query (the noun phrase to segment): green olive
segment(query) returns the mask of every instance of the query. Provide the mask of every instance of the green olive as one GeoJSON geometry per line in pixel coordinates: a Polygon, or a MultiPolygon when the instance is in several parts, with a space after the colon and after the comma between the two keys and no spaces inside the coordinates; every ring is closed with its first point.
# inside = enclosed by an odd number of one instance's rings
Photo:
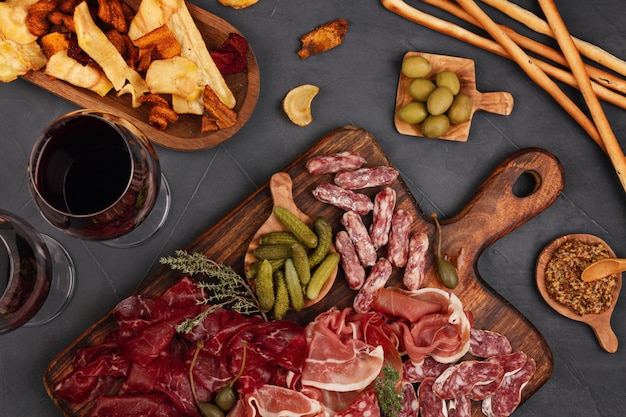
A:
{"type": "Polygon", "coordinates": [[[421,125],[422,134],[428,138],[435,138],[440,137],[446,133],[450,126],[450,123],[448,118],[445,114],[433,116],[433,115],[427,117],[421,125]]]}
{"type": "Polygon", "coordinates": [[[448,88],[444,87],[438,87],[428,96],[427,103],[427,109],[429,114],[435,116],[444,114],[449,108],[453,102],[454,96],[448,88]]]}
{"type": "Polygon", "coordinates": [[[402,63],[401,72],[406,76],[410,78],[421,78],[425,76],[430,73],[431,69],[431,65],[429,61],[425,58],[421,56],[411,56],[404,59],[402,63]]]}
{"type": "Polygon", "coordinates": [[[409,84],[408,91],[410,96],[414,99],[421,102],[426,102],[430,94],[436,89],[436,86],[431,80],[419,78],[414,80],[409,84]]]}
{"type": "Polygon", "coordinates": [[[237,394],[235,390],[232,386],[228,385],[219,390],[215,398],[215,402],[218,407],[225,412],[230,411],[235,405],[237,401],[237,394]]]}
{"type": "Polygon", "coordinates": [[[200,411],[201,417],[225,417],[224,412],[217,406],[213,404],[209,403],[202,402],[198,402],[197,404],[200,411]]]}
{"type": "Polygon", "coordinates": [[[450,107],[447,112],[447,114],[452,124],[458,124],[463,123],[469,119],[471,115],[472,107],[472,102],[470,97],[464,94],[460,93],[455,96],[453,101],[450,107]]]}
{"type": "Polygon", "coordinates": [[[454,95],[458,94],[460,90],[460,81],[456,74],[453,71],[448,70],[439,72],[436,76],[435,82],[438,87],[445,87],[449,89],[454,95]]]}
{"type": "Polygon", "coordinates": [[[425,120],[428,115],[427,111],[426,106],[423,102],[417,102],[413,101],[405,105],[398,110],[398,117],[402,120],[408,123],[413,124],[418,124],[425,120]]]}

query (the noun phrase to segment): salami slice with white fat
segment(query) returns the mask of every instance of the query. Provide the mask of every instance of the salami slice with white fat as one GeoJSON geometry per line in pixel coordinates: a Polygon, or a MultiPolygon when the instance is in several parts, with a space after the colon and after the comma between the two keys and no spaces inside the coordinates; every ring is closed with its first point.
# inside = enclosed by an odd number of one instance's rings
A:
{"type": "Polygon", "coordinates": [[[308,160],[306,164],[306,168],[310,174],[319,175],[330,173],[336,173],[342,171],[349,171],[357,169],[363,166],[367,162],[359,153],[348,151],[338,153],[313,157],[308,160]]]}
{"type": "Polygon", "coordinates": [[[367,313],[370,309],[373,301],[376,296],[377,291],[385,286],[391,275],[392,271],[392,264],[385,258],[380,258],[371,269],[370,272],[363,285],[353,300],[353,308],[359,313],[367,313]]]}
{"type": "Polygon", "coordinates": [[[482,401],[482,411],[488,417],[506,417],[512,414],[521,402],[521,394],[523,389],[532,377],[536,369],[535,361],[532,358],[527,360],[523,368],[511,374],[505,376],[499,388],[493,394],[482,401]]]}
{"type": "Polygon", "coordinates": [[[387,253],[387,257],[394,266],[400,268],[405,267],[408,258],[409,246],[409,241],[411,232],[411,228],[413,221],[413,217],[410,212],[404,209],[398,209],[392,214],[391,227],[388,243],[387,253]]]}
{"type": "Polygon", "coordinates": [[[335,417],[360,417],[364,416],[373,417],[380,417],[381,415],[376,394],[374,390],[368,390],[359,394],[355,400],[344,410],[336,414],[335,417]]]}
{"type": "Polygon", "coordinates": [[[351,190],[375,187],[388,185],[397,179],[399,173],[395,168],[388,166],[376,166],[372,167],[366,167],[351,171],[340,172],[335,175],[334,182],[337,186],[351,190]]]}
{"type": "Polygon", "coordinates": [[[370,198],[366,195],[342,188],[336,185],[329,183],[321,183],[312,192],[313,196],[319,201],[335,206],[346,211],[353,211],[363,216],[373,210],[374,205],[370,198]]]}
{"type": "Polygon", "coordinates": [[[416,233],[411,236],[409,242],[408,257],[403,276],[403,283],[409,290],[414,291],[422,287],[423,282],[427,251],[429,246],[429,241],[427,233],[416,233]]]}
{"type": "Polygon", "coordinates": [[[376,194],[374,200],[373,219],[370,228],[370,237],[375,248],[378,249],[382,247],[388,243],[391,226],[391,222],[396,202],[396,192],[391,188],[387,187],[376,194]]]}
{"type": "MultiPolygon", "coordinates": [[[[497,355],[487,359],[488,362],[495,363],[503,367],[504,372],[504,377],[521,369],[525,364],[527,360],[527,355],[520,351],[521,352],[510,353],[501,355],[497,355]]],[[[476,384],[472,389],[469,395],[470,399],[478,401],[483,400],[491,395],[500,387],[502,380],[484,384],[476,384]]]]}
{"type": "Polygon", "coordinates": [[[471,417],[471,403],[470,399],[466,396],[461,397],[446,401],[447,413],[447,417],[471,417]]]}
{"type": "Polygon", "coordinates": [[[433,390],[441,399],[453,399],[468,395],[476,384],[487,384],[496,381],[501,381],[504,375],[504,370],[500,364],[484,361],[467,360],[446,369],[435,381],[433,385],[433,390]]]}
{"type": "Polygon", "coordinates": [[[340,255],[340,259],[344,274],[349,287],[354,290],[357,290],[361,288],[365,280],[365,270],[361,264],[354,245],[347,232],[342,230],[335,235],[335,246],[337,251],[340,255]]]}
{"type": "Polygon", "coordinates": [[[426,378],[419,386],[417,392],[419,404],[420,417],[446,417],[447,411],[447,407],[444,400],[443,400],[434,393],[432,387],[435,380],[434,378],[426,378]]]}
{"type": "Polygon", "coordinates": [[[438,378],[451,364],[443,363],[437,361],[428,355],[421,363],[415,364],[408,359],[403,362],[403,378],[410,382],[415,383],[421,382],[426,378],[438,378]]]}
{"type": "Polygon", "coordinates": [[[366,267],[374,265],[377,260],[377,254],[365,225],[360,215],[353,211],[346,211],[342,217],[341,222],[353,243],[360,261],[362,265],[366,267]]]}
{"type": "Polygon", "coordinates": [[[504,336],[496,332],[492,331],[472,328],[470,331],[470,353],[475,356],[481,358],[487,358],[498,355],[511,354],[512,350],[509,340],[504,336]]]}
{"type": "Polygon", "coordinates": [[[404,381],[402,387],[402,396],[401,407],[396,417],[417,417],[419,410],[419,401],[417,397],[417,393],[414,387],[411,383],[404,381]]]}

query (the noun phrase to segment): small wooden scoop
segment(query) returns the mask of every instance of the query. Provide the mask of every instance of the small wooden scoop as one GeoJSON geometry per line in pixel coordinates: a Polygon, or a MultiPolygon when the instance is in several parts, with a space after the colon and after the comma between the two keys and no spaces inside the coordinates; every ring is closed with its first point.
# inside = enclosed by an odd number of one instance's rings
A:
{"type": "Polygon", "coordinates": [[[602,259],[595,262],[584,269],[581,275],[581,279],[586,282],[588,282],[603,278],[613,274],[620,273],[626,270],[626,259],[618,258],[605,258],[607,259],[602,259]]]}
{"type": "Polygon", "coordinates": [[[611,327],[611,317],[620,293],[622,282],[622,273],[617,276],[617,284],[612,293],[612,303],[609,309],[599,314],[591,314],[579,315],[572,310],[552,298],[547,291],[545,281],[545,269],[553,254],[562,244],[569,240],[576,239],[588,244],[595,243],[600,243],[607,248],[612,257],[616,257],[611,248],[601,239],[593,235],[585,234],[571,234],[557,238],[545,247],[538,258],[536,266],[536,281],[539,290],[546,303],[562,315],[573,320],[585,323],[592,328],[602,348],[611,353],[616,352],[618,347],[618,339],[611,327]]]}
{"type": "MultiPolygon", "coordinates": [[[[270,190],[272,197],[274,206],[280,206],[287,209],[305,223],[311,225],[312,221],[311,217],[301,211],[294,202],[292,191],[292,180],[288,173],[283,172],[273,174],[270,180],[270,190]]],[[[282,223],[272,212],[268,218],[257,231],[253,237],[248,247],[244,260],[244,269],[247,274],[252,264],[258,261],[255,257],[253,252],[259,245],[259,239],[261,235],[271,232],[288,230],[282,223]]],[[[329,292],[333,285],[337,275],[338,268],[335,269],[322,288],[317,298],[313,300],[305,298],[304,308],[305,308],[318,302],[329,292]]],[[[256,288],[255,279],[249,279],[252,288],[256,288]]],[[[331,243],[330,251],[335,251],[334,245],[331,243]]]]}
{"type": "MultiPolygon", "coordinates": [[[[418,52],[407,52],[403,57],[421,56],[429,60],[432,68],[431,73],[424,78],[433,79],[436,73],[446,70],[454,71],[461,84],[460,92],[469,96],[472,101],[472,107],[470,119],[463,123],[451,126],[447,132],[439,138],[442,139],[465,142],[468,140],[472,118],[475,112],[481,110],[500,115],[509,115],[512,111],[514,104],[513,96],[507,92],[493,92],[483,93],[477,90],[476,83],[474,61],[470,59],[418,52]]],[[[396,99],[396,105],[394,119],[394,123],[397,131],[402,134],[412,136],[423,136],[420,126],[408,123],[398,118],[398,110],[413,100],[408,92],[408,87],[412,80],[401,73],[399,78],[396,99]]]]}

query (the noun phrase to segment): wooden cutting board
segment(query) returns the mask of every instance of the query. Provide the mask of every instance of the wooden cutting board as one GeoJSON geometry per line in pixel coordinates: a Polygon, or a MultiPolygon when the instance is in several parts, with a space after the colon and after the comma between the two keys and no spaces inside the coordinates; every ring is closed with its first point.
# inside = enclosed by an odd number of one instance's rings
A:
{"type": "MultiPolygon", "coordinates": [[[[479,276],[476,267],[479,256],[491,243],[518,227],[551,205],[559,195],[564,185],[562,168],[554,156],[541,149],[526,149],[518,152],[505,160],[485,181],[465,208],[453,218],[442,221],[442,253],[458,257],[460,284],[455,290],[467,309],[472,310],[476,327],[500,332],[509,338],[515,351],[521,350],[536,361],[537,371],[524,390],[522,399],[526,400],[548,380],[553,368],[552,354],[543,336],[521,313],[487,286],[479,276]],[[513,185],[524,175],[530,175],[536,182],[534,191],[524,196],[516,196],[513,185]]],[[[311,216],[323,214],[331,223],[335,233],[341,229],[340,219],[343,212],[337,208],[320,203],[312,197],[311,190],[319,183],[332,180],[332,175],[314,176],[306,172],[305,163],[312,156],[350,150],[358,152],[367,159],[369,165],[392,165],[372,134],[358,127],[346,126],[331,132],[284,169],[293,178],[295,202],[301,210],[311,216]]],[[[243,275],[243,261],[249,241],[271,212],[272,202],[268,182],[213,226],[202,234],[185,249],[190,252],[201,252],[211,259],[229,265],[243,275]]],[[[72,355],[77,348],[98,343],[117,326],[110,312],[93,325],[53,360],[44,375],[44,383],[49,394],[66,416],[85,416],[91,406],[77,407],[67,403],[55,396],[52,387],[71,371],[72,355]]],[[[347,285],[340,270],[334,286],[324,300],[296,314],[292,312],[286,317],[305,325],[321,312],[333,306],[343,307],[350,305],[355,294],[347,285]]],[[[431,242],[435,241],[435,229],[428,216],[424,215],[401,178],[392,185],[397,193],[398,206],[411,211],[416,219],[412,231],[428,232],[431,242]]],[[[134,294],[159,295],[181,277],[180,272],[172,271],[167,267],[162,267],[141,284],[134,294]]],[[[427,263],[426,286],[438,286],[431,255],[427,263]]],[[[391,284],[401,279],[401,270],[395,270],[391,284]]],[[[477,417],[483,414],[475,404],[472,414],[477,417]]],[[[378,189],[364,191],[373,196],[378,189]]]]}

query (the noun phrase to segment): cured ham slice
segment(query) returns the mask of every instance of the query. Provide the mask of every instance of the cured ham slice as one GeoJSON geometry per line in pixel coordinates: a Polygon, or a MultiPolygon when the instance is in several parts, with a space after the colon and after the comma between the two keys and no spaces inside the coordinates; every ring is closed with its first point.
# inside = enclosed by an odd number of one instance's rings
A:
{"type": "Polygon", "coordinates": [[[325,414],[322,406],[319,401],[310,398],[298,391],[272,385],[265,385],[255,391],[245,396],[245,417],[293,417],[297,416],[302,417],[323,417],[325,414]]]}
{"type": "Polygon", "coordinates": [[[332,310],[322,314],[313,322],[307,326],[306,331],[308,338],[307,354],[304,361],[301,379],[302,384],[312,386],[324,390],[339,392],[356,391],[363,390],[380,374],[384,361],[384,351],[382,346],[373,346],[362,339],[363,332],[352,327],[344,327],[346,311],[332,310]],[[341,333],[347,331],[346,335],[341,333]]]}

